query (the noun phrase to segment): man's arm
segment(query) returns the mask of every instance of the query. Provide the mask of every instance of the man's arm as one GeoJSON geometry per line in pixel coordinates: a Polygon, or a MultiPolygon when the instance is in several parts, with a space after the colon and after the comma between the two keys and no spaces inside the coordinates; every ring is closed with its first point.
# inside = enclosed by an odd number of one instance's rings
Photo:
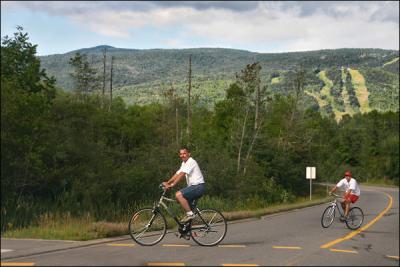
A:
{"type": "Polygon", "coordinates": [[[331,194],[337,190],[337,186],[335,186],[330,190],[329,194],[331,194]]]}
{"type": "Polygon", "coordinates": [[[185,173],[183,172],[179,172],[181,173],[175,174],[166,182],[163,182],[163,184],[166,188],[170,188],[179,183],[181,179],[185,176],[185,173]]]}

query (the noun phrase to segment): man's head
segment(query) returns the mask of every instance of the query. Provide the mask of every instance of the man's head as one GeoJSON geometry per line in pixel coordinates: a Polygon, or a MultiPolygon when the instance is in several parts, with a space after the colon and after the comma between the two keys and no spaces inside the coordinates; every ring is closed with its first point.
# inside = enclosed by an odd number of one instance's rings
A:
{"type": "Polygon", "coordinates": [[[351,174],[352,175],[350,171],[346,171],[345,173],[345,177],[347,180],[348,182],[351,178],[351,174]]]}
{"type": "Polygon", "coordinates": [[[182,147],[180,150],[179,155],[182,161],[186,162],[191,155],[190,150],[186,147],[182,147]]]}

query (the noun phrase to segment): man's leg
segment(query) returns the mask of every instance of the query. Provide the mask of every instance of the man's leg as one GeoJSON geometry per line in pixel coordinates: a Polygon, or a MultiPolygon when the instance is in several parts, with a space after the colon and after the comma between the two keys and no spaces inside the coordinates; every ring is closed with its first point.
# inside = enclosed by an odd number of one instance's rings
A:
{"type": "MultiPolygon", "coordinates": [[[[175,195],[176,198],[186,212],[187,215],[190,210],[191,212],[191,210],[190,206],[188,202],[180,191],[177,191],[175,195]]],[[[176,232],[177,237],[179,238],[183,238],[187,240],[191,239],[189,238],[191,237],[187,234],[183,234],[179,232],[176,232]]]]}
{"type": "Polygon", "coordinates": [[[342,209],[345,213],[346,206],[345,202],[346,203],[345,199],[343,202],[341,202],[342,209]]]}
{"type": "Polygon", "coordinates": [[[345,203],[346,203],[345,210],[345,215],[343,216],[347,217],[349,211],[350,201],[351,200],[346,200],[345,203]]]}
{"type": "Polygon", "coordinates": [[[188,202],[184,197],[183,194],[179,191],[177,191],[175,196],[178,201],[186,212],[192,211],[191,210],[190,206],[188,202]]]}

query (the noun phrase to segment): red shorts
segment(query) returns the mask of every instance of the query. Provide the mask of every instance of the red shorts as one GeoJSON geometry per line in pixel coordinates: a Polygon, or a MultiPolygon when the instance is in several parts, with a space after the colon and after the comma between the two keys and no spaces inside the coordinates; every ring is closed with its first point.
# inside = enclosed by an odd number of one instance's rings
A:
{"type": "Polygon", "coordinates": [[[359,196],[352,194],[347,195],[345,196],[345,200],[349,200],[353,203],[354,203],[358,200],[359,196]]]}

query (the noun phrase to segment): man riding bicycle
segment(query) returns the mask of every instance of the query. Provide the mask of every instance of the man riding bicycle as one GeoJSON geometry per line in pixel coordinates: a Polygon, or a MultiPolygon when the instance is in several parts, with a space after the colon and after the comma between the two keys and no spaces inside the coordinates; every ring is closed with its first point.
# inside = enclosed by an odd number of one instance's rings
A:
{"type": "Polygon", "coordinates": [[[346,171],[345,173],[345,177],[338,182],[332,189],[329,193],[330,194],[334,192],[339,188],[345,187],[344,188],[345,193],[344,196],[344,201],[340,203],[344,211],[344,218],[341,218],[342,221],[346,220],[348,215],[350,203],[355,203],[358,199],[360,195],[360,189],[356,180],[356,179],[351,177],[352,175],[350,171],[346,171]]]}
{"type": "Polygon", "coordinates": [[[187,187],[180,190],[176,192],[175,196],[178,201],[186,212],[186,216],[181,221],[185,223],[193,219],[195,216],[191,208],[192,203],[203,195],[205,191],[205,185],[204,178],[198,165],[196,161],[191,157],[191,153],[187,147],[182,147],[180,150],[179,155],[182,161],[181,167],[167,182],[163,182],[163,186],[168,189],[173,187],[179,183],[183,177],[186,177],[187,187]]]}

